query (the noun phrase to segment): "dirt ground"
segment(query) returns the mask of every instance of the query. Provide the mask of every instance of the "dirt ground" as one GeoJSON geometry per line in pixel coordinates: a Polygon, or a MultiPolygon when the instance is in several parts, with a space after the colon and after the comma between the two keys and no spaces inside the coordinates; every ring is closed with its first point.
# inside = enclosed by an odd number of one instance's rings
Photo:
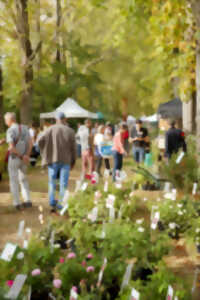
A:
{"type": "MultiPolygon", "coordinates": [[[[27,209],[21,212],[17,212],[12,205],[12,200],[11,196],[9,192],[9,182],[5,175],[3,180],[0,184],[0,250],[4,248],[6,242],[21,242],[17,238],[17,234],[18,230],[19,222],[23,220],[25,221],[25,226],[29,228],[34,232],[39,232],[42,226],[40,223],[38,218],[40,213],[39,210],[39,206],[43,206],[44,221],[48,222],[48,218],[57,217],[50,214],[50,209],[48,203],[48,178],[47,169],[43,169],[39,166],[29,170],[29,174],[28,176],[30,185],[31,193],[31,197],[33,204],[33,208],[27,209]]],[[[76,180],[80,179],[80,161],[78,161],[75,169],[71,172],[69,184],[69,189],[72,193],[74,191],[76,180]]]]}

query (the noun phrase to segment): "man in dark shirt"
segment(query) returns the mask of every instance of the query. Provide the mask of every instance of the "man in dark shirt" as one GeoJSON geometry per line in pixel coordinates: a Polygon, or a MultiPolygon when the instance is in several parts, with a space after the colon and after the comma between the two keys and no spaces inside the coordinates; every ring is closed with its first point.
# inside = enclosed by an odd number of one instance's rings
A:
{"type": "Polygon", "coordinates": [[[148,138],[148,131],[146,128],[142,127],[143,124],[141,120],[137,120],[136,122],[136,126],[132,128],[129,140],[130,143],[133,143],[133,155],[136,162],[139,163],[143,162],[145,157],[145,151],[146,145],[148,138]]]}
{"type": "Polygon", "coordinates": [[[174,153],[178,153],[179,149],[182,148],[185,153],[187,150],[187,146],[185,140],[184,132],[179,129],[176,128],[176,122],[174,121],[172,121],[170,125],[171,125],[169,130],[166,132],[165,141],[165,157],[169,159],[171,158],[174,153]]]}

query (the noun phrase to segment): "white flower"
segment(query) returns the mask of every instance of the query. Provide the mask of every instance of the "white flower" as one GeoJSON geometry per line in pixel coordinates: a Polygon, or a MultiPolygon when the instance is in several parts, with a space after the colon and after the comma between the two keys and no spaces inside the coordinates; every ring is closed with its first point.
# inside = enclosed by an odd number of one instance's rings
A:
{"type": "Polygon", "coordinates": [[[146,198],[145,198],[143,199],[145,203],[148,199],[146,198]]]}
{"type": "Polygon", "coordinates": [[[171,209],[173,209],[173,206],[171,205],[168,207],[171,209]]]}
{"type": "Polygon", "coordinates": [[[185,210],[184,208],[183,213],[187,213],[186,208],[185,210]]]}
{"type": "Polygon", "coordinates": [[[140,224],[139,225],[143,223],[144,220],[142,219],[138,219],[137,221],[136,219],[136,224],[140,224]]]}
{"type": "Polygon", "coordinates": [[[22,260],[24,257],[24,253],[23,252],[19,252],[17,256],[18,261],[19,260],[22,260]]]}
{"type": "Polygon", "coordinates": [[[196,240],[198,243],[200,241],[200,237],[196,237],[195,241],[196,240]]]}
{"type": "Polygon", "coordinates": [[[144,232],[146,230],[142,227],[139,227],[138,230],[140,232],[144,232]]]}
{"type": "Polygon", "coordinates": [[[183,215],[183,213],[180,209],[180,211],[178,211],[178,215],[181,215],[179,216],[183,215]]]}
{"type": "Polygon", "coordinates": [[[182,208],[183,206],[183,204],[177,204],[177,207],[182,208]]]}
{"type": "Polygon", "coordinates": [[[41,240],[45,240],[47,239],[43,236],[42,235],[41,240]]]}
{"type": "Polygon", "coordinates": [[[133,197],[134,195],[134,191],[132,191],[129,195],[129,197],[133,197]]]}
{"type": "Polygon", "coordinates": [[[194,231],[197,233],[200,233],[200,228],[198,228],[194,231]]]}
{"type": "Polygon", "coordinates": [[[158,197],[157,202],[160,202],[162,200],[159,198],[158,197]]]}
{"type": "Polygon", "coordinates": [[[127,203],[129,204],[127,205],[131,205],[131,201],[129,199],[127,203]]]}
{"type": "Polygon", "coordinates": [[[60,248],[60,244],[54,244],[53,247],[57,249],[60,248]]]}
{"type": "Polygon", "coordinates": [[[174,229],[176,228],[177,224],[175,223],[169,223],[169,228],[173,230],[174,229]]]}

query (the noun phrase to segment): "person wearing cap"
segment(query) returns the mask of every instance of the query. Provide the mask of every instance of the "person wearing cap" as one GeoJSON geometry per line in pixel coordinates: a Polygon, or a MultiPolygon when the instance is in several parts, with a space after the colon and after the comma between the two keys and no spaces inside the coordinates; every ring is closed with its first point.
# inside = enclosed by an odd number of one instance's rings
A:
{"type": "Polygon", "coordinates": [[[142,126],[143,124],[144,123],[140,120],[137,120],[136,122],[136,126],[132,128],[130,135],[129,142],[133,144],[133,155],[134,159],[138,164],[143,162],[145,158],[145,151],[147,142],[149,142],[148,134],[148,130],[142,126]]]}
{"type": "Polygon", "coordinates": [[[52,208],[52,212],[54,212],[58,209],[62,209],[62,202],[64,198],[65,192],[68,186],[68,182],[69,178],[70,170],[74,167],[76,159],[76,150],[75,133],[71,128],[66,125],[65,119],[65,114],[59,111],[56,115],[56,124],[47,129],[41,137],[39,138],[38,143],[40,150],[42,158],[42,166],[48,165],[49,187],[49,201],[52,208]],[[55,199],[56,187],[56,180],[59,173],[60,175],[60,192],[59,201],[55,199]]]}
{"type": "Polygon", "coordinates": [[[184,153],[185,152],[187,151],[187,146],[185,140],[185,135],[183,131],[177,128],[176,127],[176,123],[175,121],[171,121],[169,125],[170,125],[170,127],[165,136],[165,156],[167,159],[171,159],[172,155],[178,153],[178,152],[182,147],[184,153]]]}

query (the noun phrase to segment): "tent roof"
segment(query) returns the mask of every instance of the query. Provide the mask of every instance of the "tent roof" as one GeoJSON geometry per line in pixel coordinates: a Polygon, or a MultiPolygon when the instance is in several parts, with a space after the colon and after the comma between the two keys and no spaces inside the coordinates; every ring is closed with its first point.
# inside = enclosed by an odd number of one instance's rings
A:
{"type": "Polygon", "coordinates": [[[161,115],[162,118],[175,118],[179,119],[182,118],[182,101],[178,98],[176,98],[168,102],[161,104],[158,109],[158,114],[161,115]]]}
{"type": "Polygon", "coordinates": [[[56,109],[56,111],[48,113],[44,113],[40,114],[40,118],[46,119],[51,118],[55,118],[56,113],[60,111],[61,112],[65,113],[66,118],[87,118],[98,119],[98,115],[95,113],[90,112],[81,107],[76,101],[70,98],[68,98],[65,102],[56,109]]]}
{"type": "Polygon", "coordinates": [[[156,114],[153,115],[145,117],[142,117],[142,121],[146,122],[155,123],[153,122],[158,122],[158,115],[156,114]]]}

